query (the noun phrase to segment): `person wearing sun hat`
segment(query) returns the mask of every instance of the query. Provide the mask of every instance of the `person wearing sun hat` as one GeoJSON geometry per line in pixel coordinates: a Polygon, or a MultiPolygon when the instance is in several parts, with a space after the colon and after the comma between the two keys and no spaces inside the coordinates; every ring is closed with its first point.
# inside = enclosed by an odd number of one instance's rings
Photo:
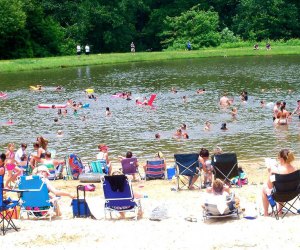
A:
{"type": "Polygon", "coordinates": [[[107,145],[103,144],[99,144],[98,147],[98,149],[101,151],[96,155],[96,159],[99,160],[105,160],[108,168],[108,173],[106,174],[111,175],[112,170],[112,166],[110,160],[109,162],[108,153],[108,149],[109,149],[107,145]]]}
{"type": "Polygon", "coordinates": [[[55,211],[57,216],[61,216],[61,212],[58,205],[56,200],[55,197],[62,196],[67,196],[73,199],[76,197],[68,192],[56,189],[50,182],[48,178],[48,177],[50,174],[49,170],[46,165],[42,165],[40,166],[34,170],[38,176],[39,175],[42,179],[42,180],[47,186],[51,200],[55,202],[55,211]]]}

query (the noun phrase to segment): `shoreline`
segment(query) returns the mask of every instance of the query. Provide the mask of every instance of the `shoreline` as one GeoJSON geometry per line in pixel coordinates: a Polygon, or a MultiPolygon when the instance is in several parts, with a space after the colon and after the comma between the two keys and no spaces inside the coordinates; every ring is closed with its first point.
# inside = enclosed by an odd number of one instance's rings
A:
{"type": "Polygon", "coordinates": [[[208,48],[192,51],[174,51],[152,52],[138,52],[134,54],[130,53],[93,54],[87,56],[83,55],[79,56],[76,55],[72,56],[66,56],[42,58],[30,58],[10,60],[0,60],[0,73],[10,73],[22,71],[44,70],[51,69],[69,68],[83,66],[110,65],[114,65],[124,63],[130,63],[162,61],[167,60],[190,59],[201,58],[222,57],[227,58],[231,57],[254,56],[264,56],[287,55],[300,55],[300,46],[288,46],[283,44],[283,45],[272,46],[272,50],[267,50],[263,49],[259,50],[255,50],[251,47],[227,48],[208,48]]]}

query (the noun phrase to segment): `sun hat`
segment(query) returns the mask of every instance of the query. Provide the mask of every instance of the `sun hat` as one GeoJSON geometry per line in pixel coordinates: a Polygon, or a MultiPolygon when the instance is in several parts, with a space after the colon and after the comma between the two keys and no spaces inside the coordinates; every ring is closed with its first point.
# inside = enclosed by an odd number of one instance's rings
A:
{"type": "Polygon", "coordinates": [[[103,144],[100,144],[98,147],[100,151],[107,150],[109,149],[107,145],[103,144]]]}
{"type": "Polygon", "coordinates": [[[48,175],[50,175],[49,169],[44,165],[42,165],[37,168],[37,172],[39,173],[44,171],[47,172],[48,175]]]}

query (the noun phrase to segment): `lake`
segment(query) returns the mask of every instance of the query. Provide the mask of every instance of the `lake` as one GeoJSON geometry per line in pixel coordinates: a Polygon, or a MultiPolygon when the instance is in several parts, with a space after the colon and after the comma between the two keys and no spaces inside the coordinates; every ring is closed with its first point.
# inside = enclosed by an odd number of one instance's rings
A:
{"type": "Polygon", "coordinates": [[[98,151],[97,144],[104,143],[110,147],[109,154],[113,161],[130,150],[143,161],[154,156],[157,151],[162,151],[167,158],[172,158],[174,153],[185,152],[198,152],[202,146],[211,151],[218,145],[226,152],[236,152],[239,160],[261,160],[265,157],[275,157],[280,149],[286,147],[295,151],[299,157],[300,119],[295,115],[288,126],[274,126],[272,119],[273,103],[286,100],[288,112],[296,109],[300,86],[300,56],[268,56],[260,57],[213,58],[122,64],[111,66],[93,66],[26,72],[0,74],[0,90],[8,94],[8,99],[0,99],[0,151],[5,151],[8,143],[13,141],[18,147],[21,142],[29,144],[28,151],[32,151],[32,144],[40,134],[49,140],[49,148],[56,149],[58,157],[63,157],[69,153],[76,153],[86,161],[93,159],[98,151]],[[39,103],[66,103],[67,99],[90,104],[90,108],[80,109],[76,117],[70,108],[67,116],[59,116],[56,109],[37,109],[39,103]],[[234,101],[233,106],[238,109],[237,119],[233,119],[230,114],[231,108],[219,108],[218,101],[225,91],[234,101]],[[156,92],[155,109],[135,105],[135,99],[149,96],[156,92]],[[182,123],[186,123],[189,139],[178,140],[171,137],[182,123]],[[133,100],[129,101],[119,98],[112,98],[114,92],[132,91],[133,100]],[[93,88],[98,99],[95,101],[87,98],[83,90],[88,88],[93,88]],[[240,94],[244,89],[248,92],[249,99],[247,103],[240,102],[240,94]],[[31,91],[29,85],[43,84],[44,91],[31,91]],[[204,131],[204,124],[208,119],[212,125],[211,131],[204,131]],[[113,116],[105,117],[105,107],[110,107],[113,116]],[[221,131],[220,127],[223,122],[227,123],[228,131],[221,131]],[[261,99],[270,104],[263,109],[260,105],[261,99]],[[65,135],[61,138],[56,136],[57,130],[62,130],[65,135]],[[204,94],[195,94],[200,87],[206,90],[204,94]],[[4,123],[11,118],[15,124],[8,126],[4,123]],[[57,85],[63,86],[64,91],[54,91],[57,85]],[[161,133],[161,139],[155,139],[155,133],[161,133]],[[170,91],[173,86],[179,92],[175,94],[170,91]],[[183,103],[183,96],[187,96],[187,103],[183,103]],[[54,122],[55,117],[59,118],[59,122],[54,122]]]}

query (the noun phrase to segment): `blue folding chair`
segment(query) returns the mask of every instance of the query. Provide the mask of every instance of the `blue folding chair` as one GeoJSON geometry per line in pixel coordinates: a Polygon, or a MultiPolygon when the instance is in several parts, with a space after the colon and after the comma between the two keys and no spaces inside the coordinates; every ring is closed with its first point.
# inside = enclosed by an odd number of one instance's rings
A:
{"type": "Polygon", "coordinates": [[[177,186],[177,190],[181,190],[184,187],[189,187],[193,178],[193,177],[198,176],[200,180],[200,185],[198,185],[194,183],[194,186],[201,188],[201,177],[199,161],[199,154],[193,153],[189,153],[191,154],[174,154],[176,168],[177,186]]]}
{"type": "Polygon", "coordinates": [[[103,185],[105,204],[104,208],[105,218],[106,220],[106,213],[109,212],[112,219],[112,212],[132,212],[135,214],[135,218],[137,221],[138,214],[138,210],[141,209],[141,205],[140,200],[135,200],[132,189],[131,184],[125,175],[116,175],[112,176],[104,176],[105,179],[103,185]]]}
{"type": "Polygon", "coordinates": [[[165,179],[165,169],[164,171],[165,165],[164,160],[148,160],[146,163],[146,180],[161,179],[165,179]]]}
{"type": "Polygon", "coordinates": [[[13,229],[16,231],[18,231],[18,229],[14,223],[12,219],[13,215],[15,211],[15,207],[18,205],[18,201],[16,200],[12,200],[9,198],[8,198],[4,200],[3,193],[3,176],[0,176],[0,220],[1,230],[3,234],[4,235],[9,229],[13,229]]]}
{"type": "Polygon", "coordinates": [[[40,176],[21,176],[19,185],[19,189],[27,191],[21,194],[21,206],[20,215],[26,213],[28,218],[33,217],[38,219],[49,218],[50,222],[54,212],[54,207],[50,200],[48,189],[46,183],[42,180],[40,176]]]}

